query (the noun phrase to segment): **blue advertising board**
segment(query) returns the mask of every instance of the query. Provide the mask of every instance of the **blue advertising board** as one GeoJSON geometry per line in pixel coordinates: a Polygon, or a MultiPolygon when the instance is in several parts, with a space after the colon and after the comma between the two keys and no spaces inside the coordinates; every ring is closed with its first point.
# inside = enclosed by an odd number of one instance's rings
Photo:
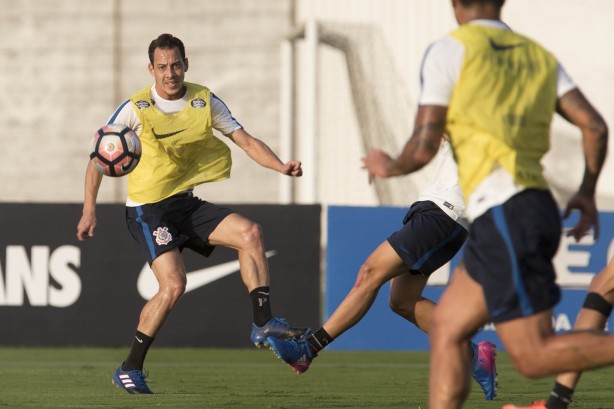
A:
{"type": "MultiPolygon", "coordinates": [[[[331,315],[353,286],[360,267],[369,254],[393,232],[401,227],[403,218],[408,209],[396,207],[359,207],[329,206],[327,215],[328,223],[326,259],[326,284],[324,312],[324,321],[331,315]]],[[[563,234],[558,253],[554,261],[559,283],[563,292],[562,300],[554,310],[553,325],[557,332],[563,332],[571,329],[586,294],[586,290],[593,276],[604,267],[614,251],[614,212],[600,212],[601,231],[599,240],[595,242],[589,236],[577,243],[563,234]]],[[[339,350],[428,350],[428,337],[414,326],[391,311],[388,305],[389,284],[385,284],[381,289],[372,307],[363,320],[338,338],[327,348],[339,350]]],[[[449,274],[462,255],[458,254],[453,260],[434,274],[424,292],[424,297],[437,301],[445,288],[449,274]]],[[[475,336],[478,341],[488,340],[497,344],[499,349],[503,349],[493,326],[489,323],[475,336]]],[[[564,221],[564,231],[574,225],[578,215],[574,215],[564,221]]],[[[612,329],[612,317],[607,326],[612,329]]]]}

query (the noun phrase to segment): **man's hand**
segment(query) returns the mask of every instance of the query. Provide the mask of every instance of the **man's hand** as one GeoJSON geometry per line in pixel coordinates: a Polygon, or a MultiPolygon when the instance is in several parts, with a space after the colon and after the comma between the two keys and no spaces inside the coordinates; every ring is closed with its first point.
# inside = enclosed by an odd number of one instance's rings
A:
{"type": "Polygon", "coordinates": [[[290,176],[298,177],[302,176],[303,172],[301,167],[302,165],[300,161],[292,160],[290,161],[285,163],[281,170],[280,169],[280,173],[290,176]]]}
{"type": "Polygon", "coordinates": [[[363,169],[367,169],[369,176],[369,184],[373,181],[374,177],[385,178],[389,177],[388,170],[390,164],[393,160],[388,154],[380,150],[374,149],[370,149],[366,157],[362,158],[363,165],[363,169]]]}
{"type": "Polygon", "coordinates": [[[78,240],[83,241],[94,236],[94,230],[96,226],[96,219],[95,214],[83,214],[78,224],[77,229],[77,236],[78,240]]]}
{"type": "Polygon", "coordinates": [[[575,226],[567,232],[566,236],[573,236],[577,242],[584,236],[588,234],[592,226],[593,229],[593,236],[596,241],[599,235],[599,224],[597,208],[593,196],[587,195],[579,192],[570,198],[562,218],[566,218],[571,214],[572,210],[577,210],[581,212],[579,220],[575,226]]]}

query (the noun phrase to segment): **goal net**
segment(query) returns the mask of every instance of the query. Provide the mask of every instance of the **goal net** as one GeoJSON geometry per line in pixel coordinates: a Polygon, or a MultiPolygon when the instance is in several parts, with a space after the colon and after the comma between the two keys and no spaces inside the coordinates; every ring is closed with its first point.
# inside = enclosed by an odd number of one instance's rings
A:
{"type": "MultiPolygon", "coordinates": [[[[366,199],[357,197],[352,192],[368,189],[357,168],[361,164],[359,160],[372,148],[383,150],[394,158],[399,154],[413,130],[413,121],[417,102],[411,100],[406,82],[397,70],[393,55],[380,30],[375,26],[367,24],[350,24],[318,22],[317,27],[318,55],[317,71],[318,159],[320,198],[322,202],[330,202],[327,197],[337,197],[331,201],[345,202],[338,195],[350,186],[350,192],[345,192],[345,197],[359,202],[366,199]]],[[[417,199],[419,191],[431,173],[428,165],[424,170],[408,176],[385,179],[375,179],[373,193],[375,204],[406,206],[417,199]]],[[[303,60],[298,66],[298,71],[310,61],[303,60]]],[[[298,36],[304,39],[304,31],[298,36]]],[[[302,99],[297,98],[299,106],[302,99]]]]}

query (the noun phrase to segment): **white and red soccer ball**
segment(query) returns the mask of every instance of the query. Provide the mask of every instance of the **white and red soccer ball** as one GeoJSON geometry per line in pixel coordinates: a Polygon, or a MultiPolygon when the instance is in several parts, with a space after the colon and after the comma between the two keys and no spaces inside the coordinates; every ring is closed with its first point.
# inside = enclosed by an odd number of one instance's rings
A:
{"type": "Polygon", "coordinates": [[[131,172],[137,165],[140,159],[142,150],[140,141],[136,133],[130,128],[120,124],[108,124],[99,129],[92,139],[90,146],[90,159],[95,168],[104,175],[115,177],[123,176],[131,172]]]}

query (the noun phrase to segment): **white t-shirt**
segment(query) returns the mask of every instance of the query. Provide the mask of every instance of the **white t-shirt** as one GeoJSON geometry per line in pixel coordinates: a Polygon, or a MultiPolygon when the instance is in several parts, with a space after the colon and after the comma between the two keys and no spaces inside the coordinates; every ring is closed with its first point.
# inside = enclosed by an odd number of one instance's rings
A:
{"type": "Polygon", "coordinates": [[[439,151],[434,175],[431,181],[420,193],[418,200],[429,200],[437,205],[454,220],[467,229],[468,229],[468,222],[464,216],[465,204],[461,189],[458,180],[458,172],[456,163],[453,156],[451,147],[447,141],[443,140],[439,151]]]}
{"type": "MultiPolygon", "coordinates": [[[[213,93],[211,93],[211,110],[212,124],[213,128],[225,135],[227,135],[242,127],[238,121],[234,118],[225,103],[213,93]]],[[[130,100],[126,100],[120,105],[109,119],[107,123],[116,123],[123,124],[131,128],[140,136],[142,125],[134,107],[130,100]]],[[[166,114],[172,114],[181,111],[188,102],[188,93],[178,100],[166,100],[159,96],[155,89],[155,85],[151,86],[151,96],[156,108],[166,114]]]]}
{"type": "MultiPolygon", "coordinates": [[[[419,105],[427,105],[448,106],[453,90],[458,79],[462,68],[465,50],[464,45],[452,36],[448,35],[433,43],[427,50],[423,59],[421,70],[421,94],[419,100],[419,105]]],[[[472,221],[490,208],[503,203],[512,196],[521,191],[525,188],[515,184],[512,176],[501,167],[496,167],[489,176],[484,179],[467,200],[466,216],[472,221]]],[[[558,97],[577,87],[559,62],[558,67],[557,94],[558,97]]],[[[473,20],[468,24],[479,24],[509,30],[511,29],[504,23],[496,20],[473,20]]]]}

